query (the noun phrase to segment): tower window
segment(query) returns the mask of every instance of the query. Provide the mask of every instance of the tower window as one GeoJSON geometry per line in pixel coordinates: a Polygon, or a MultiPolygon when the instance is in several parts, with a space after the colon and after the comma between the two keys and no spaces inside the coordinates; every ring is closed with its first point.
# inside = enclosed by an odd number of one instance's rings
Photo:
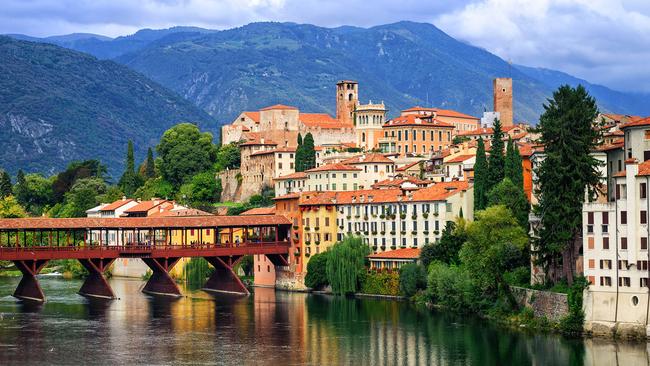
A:
{"type": "Polygon", "coordinates": [[[352,101],[353,97],[353,95],[351,92],[348,97],[348,100],[351,101],[352,101]]]}

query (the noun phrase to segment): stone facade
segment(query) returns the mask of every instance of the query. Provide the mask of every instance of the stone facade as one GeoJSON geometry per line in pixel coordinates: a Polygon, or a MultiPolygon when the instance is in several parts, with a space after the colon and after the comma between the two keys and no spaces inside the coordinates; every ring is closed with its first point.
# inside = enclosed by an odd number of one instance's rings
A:
{"type": "Polygon", "coordinates": [[[358,101],[358,84],[356,81],[346,80],[342,80],[337,83],[336,108],[336,119],[343,123],[353,125],[354,111],[358,101]]]}
{"type": "Polygon", "coordinates": [[[493,89],[494,111],[499,113],[501,123],[504,127],[513,125],[513,91],[512,78],[495,78],[493,81],[493,89]]]}
{"type": "Polygon", "coordinates": [[[241,178],[240,169],[232,169],[228,170],[225,170],[217,174],[217,178],[221,180],[222,186],[221,202],[234,202],[239,200],[241,196],[241,178]]]}
{"type": "Polygon", "coordinates": [[[535,317],[545,317],[548,319],[556,322],[567,316],[569,312],[568,299],[566,294],[543,291],[511,286],[512,293],[519,306],[532,308],[535,317]]]}

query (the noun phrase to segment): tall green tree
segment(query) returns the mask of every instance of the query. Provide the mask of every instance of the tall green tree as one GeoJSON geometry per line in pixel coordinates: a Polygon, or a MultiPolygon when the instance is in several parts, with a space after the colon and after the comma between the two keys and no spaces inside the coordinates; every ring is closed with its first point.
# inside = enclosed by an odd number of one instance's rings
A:
{"type": "Polygon", "coordinates": [[[474,166],[474,210],[475,212],[483,209],[487,207],[487,193],[489,189],[488,164],[486,155],[484,142],[482,138],[479,138],[478,142],[475,165],[474,166]]]}
{"type": "Polygon", "coordinates": [[[422,248],[420,254],[420,261],[425,268],[435,261],[442,262],[448,264],[460,264],[459,252],[467,238],[466,227],[466,221],[460,217],[456,222],[448,221],[442,232],[439,242],[425,244],[422,248]]]}
{"type": "Polygon", "coordinates": [[[303,163],[303,170],[308,170],[314,168],[316,165],[316,157],[314,141],[313,137],[311,133],[307,133],[303,141],[302,148],[303,146],[303,157],[302,155],[303,163]]]}
{"type": "Polygon", "coordinates": [[[212,142],[212,134],[207,132],[201,132],[196,125],[189,123],[181,123],[171,128],[164,133],[159,144],[156,149],[160,158],[160,172],[163,178],[177,188],[192,178],[196,174],[210,170],[215,162],[217,153],[217,148],[212,142]]]}
{"type": "Polygon", "coordinates": [[[505,166],[505,177],[510,179],[510,180],[514,185],[523,189],[523,171],[522,160],[516,143],[510,138],[506,149],[505,166]]]}
{"type": "Polygon", "coordinates": [[[27,216],[25,209],[18,203],[14,196],[9,195],[0,199],[0,218],[22,218],[27,216]]]}
{"type": "Polygon", "coordinates": [[[327,261],[326,271],[328,280],[332,288],[333,293],[343,295],[356,292],[360,285],[360,279],[365,270],[365,265],[366,257],[370,252],[369,247],[363,243],[363,238],[354,236],[348,236],[341,241],[330,247],[327,261]]]}
{"type": "Polygon", "coordinates": [[[142,184],[142,178],[137,174],[135,170],[135,162],[133,142],[130,140],[128,141],[127,152],[125,162],[126,167],[124,172],[118,184],[120,188],[126,196],[132,197],[135,192],[142,184]]]}
{"type": "Polygon", "coordinates": [[[14,194],[20,205],[24,207],[29,212],[34,215],[40,216],[47,207],[53,203],[53,195],[52,186],[54,178],[46,178],[39,174],[25,174],[20,171],[19,172],[16,185],[14,185],[14,194]]]}
{"type": "Polygon", "coordinates": [[[576,261],[582,242],[580,238],[582,227],[582,210],[585,197],[594,198],[599,189],[600,177],[599,168],[600,162],[590,154],[602,138],[600,130],[593,127],[593,122],[599,113],[595,99],[591,97],[581,84],[575,88],[565,85],[556,90],[545,106],[537,129],[540,135],[540,141],[545,147],[545,157],[536,169],[538,180],[538,189],[537,194],[539,201],[537,213],[541,219],[541,226],[535,248],[536,260],[546,268],[547,279],[555,283],[565,277],[569,285],[573,283],[576,261]]]}
{"type": "Polygon", "coordinates": [[[79,179],[65,196],[65,200],[63,206],[58,210],[57,217],[86,217],[86,212],[85,211],[97,205],[98,203],[98,197],[106,193],[107,187],[105,183],[102,179],[94,177],[79,179]]]}
{"type": "Polygon", "coordinates": [[[297,146],[295,154],[294,164],[294,168],[296,172],[301,172],[305,170],[304,167],[304,154],[303,139],[300,133],[299,132],[297,139],[297,146]]]}
{"type": "Polygon", "coordinates": [[[153,156],[153,152],[151,148],[149,147],[148,149],[147,156],[145,164],[145,179],[150,179],[155,177],[155,164],[153,156]]]}
{"type": "Polygon", "coordinates": [[[220,171],[226,169],[235,169],[240,167],[241,161],[241,153],[240,149],[238,145],[234,143],[231,143],[226,145],[221,145],[218,150],[217,157],[217,161],[215,170],[220,171]]]}
{"type": "Polygon", "coordinates": [[[9,196],[13,194],[12,189],[13,189],[12,185],[11,178],[8,172],[3,170],[1,174],[0,175],[0,198],[4,198],[9,196]]]}
{"type": "Polygon", "coordinates": [[[52,187],[53,193],[53,198],[55,203],[59,203],[63,201],[65,195],[79,179],[92,177],[96,177],[101,179],[108,180],[106,176],[107,168],[98,160],[75,161],[69,164],[65,171],[58,174],[54,180],[52,187]]]}
{"type": "Polygon", "coordinates": [[[490,154],[488,161],[488,187],[493,187],[503,180],[505,175],[504,166],[505,164],[503,134],[500,120],[494,119],[493,132],[491,143],[490,154]]]}
{"type": "Polygon", "coordinates": [[[489,205],[504,205],[510,210],[520,225],[526,230],[528,227],[529,203],[521,187],[516,186],[507,176],[506,178],[489,191],[489,205]]]}
{"type": "Polygon", "coordinates": [[[313,255],[310,259],[307,265],[307,274],[305,277],[305,285],[310,288],[317,290],[321,289],[329,284],[326,271],[327,263],[329,253],[330,252],[326,251],[321,253],[313,255]]]}

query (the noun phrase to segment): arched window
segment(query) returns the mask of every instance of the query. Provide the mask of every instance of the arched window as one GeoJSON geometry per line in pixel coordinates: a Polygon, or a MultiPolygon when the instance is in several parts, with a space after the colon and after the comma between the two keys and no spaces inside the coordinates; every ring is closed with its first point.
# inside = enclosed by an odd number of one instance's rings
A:
{"type": "Polygon", "coordinates": [[[366,132],[362,133],[362,142],[365,142],[366,141],[366,137],[365,133],[366,132]]]}
{"type": "Polygon", "coordinates": [[[348,97],[348,100],[351,101],[353,100],[353,95],[351,92],[348,97]]]}

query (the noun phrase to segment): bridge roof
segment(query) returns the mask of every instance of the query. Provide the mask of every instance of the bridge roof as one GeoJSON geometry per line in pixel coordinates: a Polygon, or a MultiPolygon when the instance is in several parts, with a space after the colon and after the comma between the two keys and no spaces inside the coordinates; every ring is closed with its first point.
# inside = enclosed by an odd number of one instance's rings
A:
{"type": "Polygon", "coordinates": [[[0,230],[24,230],[73,229],[115,229],[186,228],[215,227],[269,226],[282,225],[290,225],[291,223],[286,217],[279,215],[257,215],[255,216],[204,216],[182,217],[159,217],[125,218],[40,218],[0,219],[0,230]]]}

